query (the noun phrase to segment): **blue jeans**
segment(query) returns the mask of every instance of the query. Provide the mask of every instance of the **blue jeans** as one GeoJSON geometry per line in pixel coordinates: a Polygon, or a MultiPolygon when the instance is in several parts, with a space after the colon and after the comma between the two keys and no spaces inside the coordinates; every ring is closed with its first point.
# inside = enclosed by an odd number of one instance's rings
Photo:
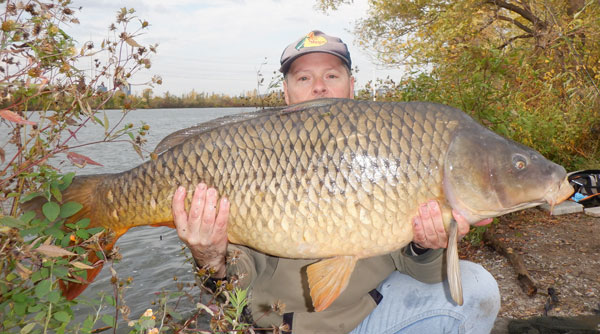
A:
{"type": "Polygon", "coordinates": [[[399,333],[403,334],[446,333],[466,333],[481,334],[490,333],[500,307],[500,297],[497,283],[490,273],[478,264],[466,261],[460,261],[462,279],[464,302],[463,306],[456,305],[451,299],[447,281],[435,284],[422,283],[406,275],[396,271],[383,281],[377,289],[384,296],[377,308],[353,330],[351,334],[368,333],[386,334],[399,333]]]}

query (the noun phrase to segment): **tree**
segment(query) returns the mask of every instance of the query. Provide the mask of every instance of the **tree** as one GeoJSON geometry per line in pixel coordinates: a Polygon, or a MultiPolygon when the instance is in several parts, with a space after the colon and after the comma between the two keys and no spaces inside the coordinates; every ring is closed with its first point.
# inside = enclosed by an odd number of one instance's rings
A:
{"type": "MultiPolygon", "coordinates": [[[[367,16],[356,24],[354,31],[358,37],[360,46],[372,52],[381,63],[389,66],[408,65],[411,74],[395,86],[401,92],[394,95],[396,99],[421,99],[434,100],[456,106],[470,113],[495,130],[533,147],[560,163],[572,168],[598,164],[600,152],[599,138],[600,118],[600,62],[600,3],[590,0],[540,0],[528,1],[482,0],[442,1],[438,0],[410,1],[371,0],[367,16]]],[[[325,10],[334,10],[350,0],[319,0],[319,5],[325,10]]]]}

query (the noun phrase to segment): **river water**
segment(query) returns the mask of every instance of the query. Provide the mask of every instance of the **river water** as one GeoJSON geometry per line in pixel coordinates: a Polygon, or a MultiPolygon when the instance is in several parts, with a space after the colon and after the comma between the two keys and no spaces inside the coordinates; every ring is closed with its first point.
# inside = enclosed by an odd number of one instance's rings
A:
{"type": "MultiPolygon", "coordinates": [[[[157,294],[163,291],[175,291],[178,283],[193,283],[193,266],[185,261],[184,246],[177,236],[176,231],[170,228],[145,226],[131,229],[116,242],[122,256],[122,261],[114,263],[114,267],[120,279],[133,278],[132,282],[125,291],[125,303],[131,310],[131,319],[138,319],[148,307],[156,311],[159,306],[150,304],[157,299],[157,294]]],[[[144,149],[151,151],[161,139],[174,131],[222,116],[255,110],[252,108],[191,108],[189,109],[162,109],[134,110],[127,115],[125,122],[137,125],[142,121],[151,126],[144,149]]],[[[95,166],[89,165],[82,169],[72,166],[63,155],[54,160],[52,164],[61,165],[62,172],[75,171],[78,175],[119,172],[133,168],[143,162],[130,143],[120,142],[118,143],[103,143],[79,148],[73,151],[89,157],[104,166],[95,166]]],[[[113,288],[110,282],[111,277],[109,265],[106,265],[96,279],[84,292],[80,297],[84,299],[97,297],[102,294],[112,296],[113,288]]],[[[101,140],[105,129],[98,125],[89,125],[77,134],[78,142],[83,143],[101,140]]],[[[75,321],[83,321],[88,314],[96,312],[94,308],[77,305],[75,321]]],[[[105,112],[111,125],[115,124],[123,113],[119,110],[109,110],[105,112]]],[[[118,333],[126,333],[130,330],[124,322],[120,320],[118,333]]],[[[176,311],[189,311],[192,305],[180,303],[176,311]]],[[[99,313],[114,315],[114,309],[106,308],[99,313]]],[[[8,140],[4,134],[0,137],[0,144],[4,144],[8,140]]],[[[5,133],[5,126],[1,131],[5,133]]]]}

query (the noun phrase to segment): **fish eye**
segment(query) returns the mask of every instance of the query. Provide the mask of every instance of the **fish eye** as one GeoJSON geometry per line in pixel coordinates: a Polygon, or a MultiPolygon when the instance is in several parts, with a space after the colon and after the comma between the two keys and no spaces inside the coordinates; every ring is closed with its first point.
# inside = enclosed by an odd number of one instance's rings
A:
{"type": "Polygon", "coordinates": [[[517,170],[521,170],[525,168],[527,165],[527,159],[523,156],[519,154],[516,154],[513,158],[513,165],[517,170]]]}

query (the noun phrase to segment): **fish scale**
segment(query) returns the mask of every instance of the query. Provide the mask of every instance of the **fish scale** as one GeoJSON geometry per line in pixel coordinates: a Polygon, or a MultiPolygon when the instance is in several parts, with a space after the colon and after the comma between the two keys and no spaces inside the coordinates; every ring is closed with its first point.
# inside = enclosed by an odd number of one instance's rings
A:
{"type": "MultiPolygon", "coordinates": [[[[343,289],[358,259],[391,252],[408,244],[414,238],[411,218],[417,214],[419,205],[433,199],[439,201],[444,222],[449,230],[448,271],[452,296],[458,304],[463,304],[458,267],[456,223],[451,222],[451,209],[456,210],[470,223],[539,204],[546,201],[553,205],[570,196],[572,189],[567,183],[565,170],[529,148],[496,135],[459,110],[434,103],[382,103],[341,99],[328,99],[309,102],[291,107],[225,117],[171,134],[158,145],[159,157],[123,173],[76,177],[64,196],[65,200],[77,200],[85,207],[71,219],[91,218],[90,227],[101,226],[114,233],[103,249],[109,250],[118,237],[136,225],[165,225],[173,227],[171,203],[176,188],[181,185],[189,190],[185,206],[189,208],[193,190],[198,182],[206,182],[231,202],[227,233],[230,242],[248,246],[268,254],[282,257],[324,259],[308,267],[307,274],[311,297],[317,311],[325,310],[343,289]]],[[[66,289],[69,298],[73,298],[86,288],[70,283],[66,289]]],[[[87,277],[93,279],[99,270],[100,264],[87,277]]]]}

